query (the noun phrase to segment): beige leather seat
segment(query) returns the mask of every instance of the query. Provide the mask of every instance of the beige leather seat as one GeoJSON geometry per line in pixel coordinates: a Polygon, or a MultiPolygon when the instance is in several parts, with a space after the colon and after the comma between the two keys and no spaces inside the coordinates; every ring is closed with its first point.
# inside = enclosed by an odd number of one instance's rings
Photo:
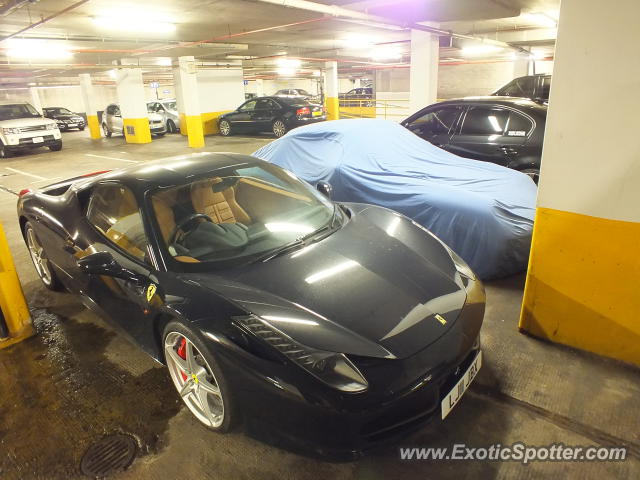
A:
{"type": "MultiPolygon", "coordinates": [[[[169,245],[170,236],[176,227],[175,217],[171,205],[175,204],[177,196],[177,192],[174,190],[153,195],[152,202],[155,213],[160,229],[161,233],[166,245],[169,245]]],[[[174,256],[174,259],[181,262],[190,263],[197,263],[200,261],[192,257],[180,255],[181,256],[174,256]]]]}
{"type": "Polygon", "coordinates": [[[247,224],[251,223],[250,217],[236,201],[234,188],[230,187],[220,192],[213,191],[213,186],[223,180],[218,177],[201,181],[194,183],[191,187],[191,197],[194,210],[198,213],[203,213],[207,215],[216,223],[240,223],[247,224]]]}

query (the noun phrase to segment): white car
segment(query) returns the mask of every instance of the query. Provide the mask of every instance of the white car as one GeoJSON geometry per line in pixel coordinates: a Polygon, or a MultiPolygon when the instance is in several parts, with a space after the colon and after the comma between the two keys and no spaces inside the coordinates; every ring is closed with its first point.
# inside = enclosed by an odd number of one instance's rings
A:
{"type": "Polygon", "coordinates": [[[149,112],[154,112],[162,116],[166,129],[168,133],[177,133],[180,129],[180,119],[175,99],[165,99],[161,100],[148,102],[147,106],[149,112]]]}
{"type": "Polygon", "coordinates": [[[10,157],[14,153],[39,147],[45,146],[54,152],[62,149],[61,134],[55,121],[43,117],[31,104],[24,102],[0,102],[0,158],[10,157]]]}
{"type": "MultiPolygon", "coordinates": [[[[122,118],[120,108],[117,104],[111,104],[106,107],[102,116],[102,129],[105,137],[110,137],[115,133],[124,135],[124,127],[122,118]]],[[[163,118],[160,114],[150,111],[148,107],[148,115],[150,131],[152,135],[159,136],[163,136],[167,130],[163,118]]]]}

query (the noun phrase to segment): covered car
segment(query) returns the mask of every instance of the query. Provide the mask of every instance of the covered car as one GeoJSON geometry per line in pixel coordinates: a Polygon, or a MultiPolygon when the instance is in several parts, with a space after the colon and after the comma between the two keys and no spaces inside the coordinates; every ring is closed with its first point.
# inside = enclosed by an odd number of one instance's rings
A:
{"type": "Polygon", "coordinates": [[[418,137],[394,122],[377,119],[356,119],[325,122],[300,128],[257,150],[254,155],[289,170],[313,185],[325,182],[330,183],[335,201],[361,202],[385,207],[402,213],[433,233],[464,259],[482,279],[503,277],[524,270],[528,261],[536,200],[536,185],[527,175],[498,165],[463,158],[443,150],[418,137]]]}

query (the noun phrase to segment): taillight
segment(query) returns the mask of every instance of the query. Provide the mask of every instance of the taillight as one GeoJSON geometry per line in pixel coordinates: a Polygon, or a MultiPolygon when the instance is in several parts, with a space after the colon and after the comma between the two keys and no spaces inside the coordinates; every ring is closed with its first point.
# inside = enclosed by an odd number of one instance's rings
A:
{"type": "Polygon", "coordinates": [[[27,188],[23,189],[19,192],[19,197],[21,197],[29,193],[32,193],[32,190],[27,188]]]}
{"type": "Polygon", "coordinates": [[[305,115],[309,115],[310,113],[310,108],[308,107],[303,107],[298,109],[297,108],[296,114],[299,116],[305,115]]]}

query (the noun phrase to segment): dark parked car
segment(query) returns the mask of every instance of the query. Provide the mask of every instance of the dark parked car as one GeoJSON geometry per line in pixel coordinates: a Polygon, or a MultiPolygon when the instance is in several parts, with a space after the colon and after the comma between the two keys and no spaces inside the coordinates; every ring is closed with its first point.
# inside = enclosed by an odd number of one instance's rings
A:
{"type": "Polygon", "coordinates": [[[393,211],[368,205],[335,203],[288,172],[251,156],[211,153],[150,162],[117,171],[76,178],[21,196],[18,203],[19,223],[38,274],[48,288],[64,287],[80,296],[86,305],[123,329],[137,344],[168,367],[169,374],[182,400],[198,420],[214,431],[227,432],[241,418],[252,431],[265,431],[283,446],[304,447],[323,453],[356,451],[421,426],[433,416],[445,418],[475,376],[482,362],[479,337],[484,311],[485,291],[469,267],[435,237],[393,211]]]}
{"type": "Polygon", "coordinates": [[[260,97],[244,102],[237,110],[221,115],[218,124],[221,135],[226,136],[237,133],[254,133],[271,131],[277,137],[281,137],[289,130],[298,126],[326,120],[326,111],[323,106],[311,103],[303,98],[297,97],[260,97]]]}
{"type": "Polygon", "coordinates": [[[443,149],[463,157],[494,163],[518,170],[529,175],[537,182],[539,174],[546,119],[547,107],[528,99],[491,96],[487,97],[471,97],[455,100],[450,100],[430,105],[404,120],[401,124],[420,137],[443,149]]]}
{"type": "Polygon", "coordinates": [[[351,90],[345,93],[339,94],[339,100],[341,106],[373,106],[374,93],[372,87],[359,87],[351,90]]]}
{"type": "Polygon", "coordinates": [[[522,97],[531,99],[540,103],[548,103],[552,75],[539,74],[520,77],[511,81],[496,91],[491,95],[498,96],[522,97]]]}
{"type": "Polygon", "coordinates": [[[59,130],[64,131],[74,128],[76,128],[81,131],[85,129],[86,125],[85,119],[80,115],[62,107],[47,107],[42,109],[44,117],[55,120],[58,126],[59,130]]]}

